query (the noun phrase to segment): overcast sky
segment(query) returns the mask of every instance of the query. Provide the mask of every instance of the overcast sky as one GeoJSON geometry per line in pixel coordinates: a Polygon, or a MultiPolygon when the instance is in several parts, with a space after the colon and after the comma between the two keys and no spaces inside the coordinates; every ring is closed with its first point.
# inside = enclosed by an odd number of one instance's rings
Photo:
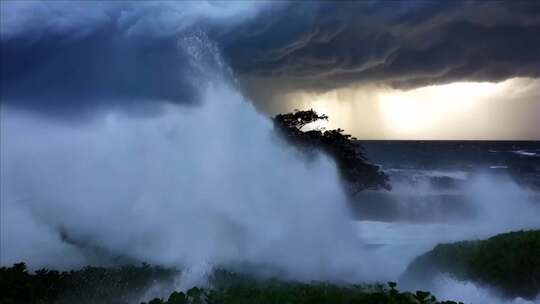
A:
{"type": "Polygon", "coordinates": [[[188,53],[178,48],[179,39],[194,32],[204,32],[220,51],[236,78],[241,89],[261,111],[270,114],[293,109],[314,107],[331,115],[332,126],[341,127],[360,138],[455,139],[540,139],[540,81],[540,3],[533,1],[372,1],[351,2],[285,2],[241,1],[237,2],[85,1],[1,1],[0,82],[2,107],[29,113],[64,122],[83,122],[104,112],[120,111],[139,117],[158,115],[166,103],[196,108],[200,102],[188,53]]]}

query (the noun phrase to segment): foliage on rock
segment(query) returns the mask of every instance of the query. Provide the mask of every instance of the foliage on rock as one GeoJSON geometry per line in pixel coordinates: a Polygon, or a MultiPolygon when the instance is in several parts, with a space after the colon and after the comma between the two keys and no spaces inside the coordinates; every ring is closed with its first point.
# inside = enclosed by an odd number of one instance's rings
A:
{"type": "Polygon", "coordinates": [[[448,244],[439,244],[435,248],[412,261],[404,275],[405,280],[412,280],[426,284],[435,276],[440,273],[448,274],[459,280],[470,280],[491,287],[495,287],[502,295],[510,298],[519,297],[532,299],[540,294],[540,230],[533,230],[529,231],[520,231],[501,234],[482,241],[465,241],[448,244]]]}

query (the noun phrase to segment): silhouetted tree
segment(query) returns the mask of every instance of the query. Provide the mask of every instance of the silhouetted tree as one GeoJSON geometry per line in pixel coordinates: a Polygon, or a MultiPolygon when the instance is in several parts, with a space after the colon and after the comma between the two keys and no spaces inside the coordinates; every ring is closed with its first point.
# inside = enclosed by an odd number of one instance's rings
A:
{"type": "Polygon", "coordinates": [[[332,157],[335,161],[341,176],[347,187],[353,194],[363,190],[376,190],[381,189],[390,190],[389,178],[385,173],[381,171],[379,166],[369,163],[363,152],[363,149],[356,139],[350,135],[344,134],[342,129],[332,130],[323,130],[317,129],[306,131],[301,130],[303,127],[318,120],[328,120],[328,116],[316,113],[313,109],[305,111],[300,111],[296,110],[292,113],[280,114],[274,117],[273,120],[276,127],[287,141],[305,151],[322,150],[332,157]]]}

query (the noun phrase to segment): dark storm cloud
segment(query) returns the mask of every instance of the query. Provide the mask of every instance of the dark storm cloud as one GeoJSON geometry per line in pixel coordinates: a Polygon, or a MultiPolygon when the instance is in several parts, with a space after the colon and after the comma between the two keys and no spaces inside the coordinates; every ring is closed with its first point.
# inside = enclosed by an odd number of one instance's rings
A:
{"type": "Polygon", "coordinates": [[[237,71],[247,78],[260,78],[290,86],[303,88],[328,89],[360,82],[382,82],[395,86],[413,86],[462,80],[495,81],[517,76],[540,77],[540,3],[532,1],[485,2],[435,1],[361,1],[357,2],[343,2],[295,3],[279,11],[267,11],[255,21],[244,24],[233,32],[223,33],[224,49],[237,71]]]}
{"type": "Polygon", "coordinates": [[[189,80],[188,75],[190,71],[185,54],[179,51],[174,40],[155,39],[151,41],[140,41],[120,36],[106,28],[74,41],[58,41],[56,37],[47,37],[31,44],[21,44],[17,41],[9,41],[3,44],[0,52],[1,56],[2,73],[1,78],[2,99],[7,103],[59,114],[69,114],[74,110],[84,110],[90,107],[103,106],[143,106],[150,101],[169,101],[181,103],[193,103],[195,99],[195,90],[189,80]]]}
{"type": "Polygon", "coordinates": [[[25,110],[33,110],[49,115],[72,117],[76,114],[92,114],[95,110],[117,108],[140,114],[151,114],[159,110],[161,105],[168,103],[188,105],[197,104],[198,96],[196,69],[186,49],[178,46],[182,39],[195,35],[204,36],[203,31],[211,26],[230,27],[246,18],[251,18],[262,5],[247,3],[233,4],[221,3],[162,1],[1,1],[0,87],[2,104],[25,110]]]}
{"type": "Polygon", "coordinates": [[[240,2],[227,6],[220,2],[209,4],[205,2],[100,2],[21,2],[15,6],[13,2],[2,2],[1,48],[0,52],[2,103],[43,112],[66,113],[99,107],[120,107],[150,109],[146,105],[167,102],[196,105],[197,95],[187,57],[177,46],[179,37],[194,30],[204,30],[220,47],[225,58],[250,92],[265,90],[266,96],[291,90],[312,89],[325,90],[360,83],[381,83],[402,87],[411,87],[435,83],[474,80],[495,81],[517,76],[540,77],[540,3],[533,1],[494,2],[448,1],[268,2],[240,2]]]}

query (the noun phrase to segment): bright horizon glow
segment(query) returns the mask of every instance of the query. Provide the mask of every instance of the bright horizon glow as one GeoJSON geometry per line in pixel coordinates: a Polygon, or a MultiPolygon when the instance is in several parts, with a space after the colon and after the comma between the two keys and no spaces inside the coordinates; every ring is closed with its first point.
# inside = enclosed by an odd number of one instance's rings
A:
{"type": "Polygon", "coordinates": [[[273,114],[288,112],[294,109],[313,109],[318,112],[329,116],[329,121],[319,123],[314,127],[325,127],[330,129],[341,128],[350,134],[360,139],[433,140],[540,140],[540,79],[528,78],[514,78],[499,82],[459,82],[421,87],[409,90],[402,90],[373,85],[362,85],[328,91],[323,93],[313,92],[300,92],[290,93],[277,101],[269,112],[273,114]]]}
{"type": "Polygon", "coordinates": [[[502,89],[502,86],[496,83],[487,83],[462,82],[442,85],[436,85],[414,89],[407,91],[395,91],[388,93],[383,93],[378,96],[378,104],[385,123],[388,127],[398,134],[409,135],[413,135],[424,130],[437,129],[447,121],[459,116],[465,115],[479,105],[480,100],[494,96],[502,89]]]}

